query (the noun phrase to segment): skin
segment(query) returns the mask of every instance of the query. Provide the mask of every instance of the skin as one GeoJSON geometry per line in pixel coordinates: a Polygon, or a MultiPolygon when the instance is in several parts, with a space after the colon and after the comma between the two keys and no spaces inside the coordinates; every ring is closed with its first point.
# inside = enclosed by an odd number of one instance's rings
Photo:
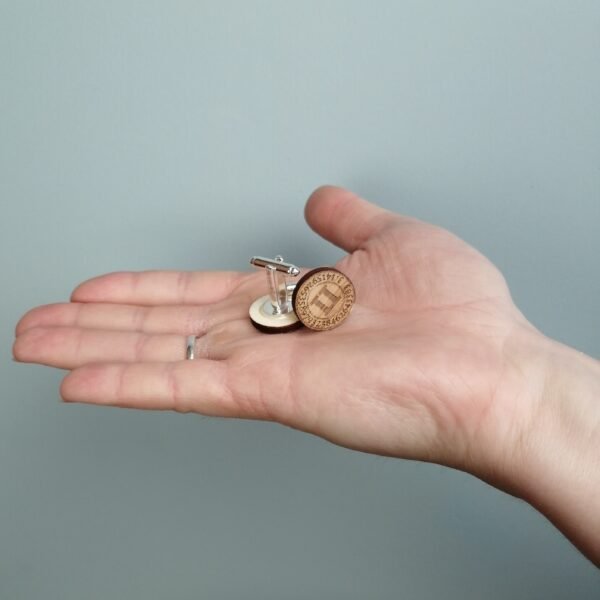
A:
{"type": "Polygon", "coordinates": [[[433,462],[463,470],[532,504],[566,534],[595,564],[600,566],[600,362],[549,339],[535,329],[515,306],[503,276],[483,255],[444,229],[379,208],[341,188],[328,186],[317,189],[308,200],[304,216],[315,232],[349,253],[334,266],[351,278],[358,298],[350,316],[339,328],[326,332],[299,331],[280,335],[264,335],[253,328],[246,315],[251,301],[265,293],[264,273],[146,271],[112,273],[85,281],[73,291],[70,302],[36,307],[24,315],[17,326],[13,352],[17,361],[37,363],[69,370],[59,390],[64,401],[276,421],[359,451],[433,462]],[[183,361],[186,335],[197,332],[196,361],[183,361]]]}

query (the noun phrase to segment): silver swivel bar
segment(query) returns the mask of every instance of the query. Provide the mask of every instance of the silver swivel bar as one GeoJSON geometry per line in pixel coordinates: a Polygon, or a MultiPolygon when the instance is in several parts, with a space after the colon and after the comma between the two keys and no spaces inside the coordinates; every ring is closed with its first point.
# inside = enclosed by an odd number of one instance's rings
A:
{"type": "Polygon", "coordinates": [[[273,315],[279,315],[288,313],[293,311],[291,300],[291,293],[295,286],[286,281],[286,276],[296,277],[300,274],[300,269],[292,264],[284,262],[283,257],[279,255],[272,259],[256,256],[251,258],[250,263],[255,266],[265,268],[266,272],[269,293],[272,306],[273,315]]]}

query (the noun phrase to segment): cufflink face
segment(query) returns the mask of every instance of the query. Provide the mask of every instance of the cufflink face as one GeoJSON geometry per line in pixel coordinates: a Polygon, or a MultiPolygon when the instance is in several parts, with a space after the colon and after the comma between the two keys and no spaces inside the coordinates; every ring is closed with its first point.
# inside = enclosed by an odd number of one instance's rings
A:
{"type": "Polygon", "coordinates": [[[333,267],[323,267],[312,270],[305,274],[297,284],[286,280],[286,276],[297,277],[301,270],[294,265],[285,262],[280,255],[272,259],[261,257],[253,257],[250,262],[255,266],[265,268],[269,293],[258,298],[250,305],[249,316],[252,323],[259,331],[266,333],[282,333],[295,330],[303,325],[312,330],[325,331],[338,327],[349,315],[355,302],[355,289],[349,278],[333,267]]]}
{"type": "Polygon", "coordinates": [[[304,325],[312,330],[321,331],[329,330],[339,326],[349,315],[355,302],[355,289],[349,278],[338,270],[330,267],[321,267],[313,270],[305,274],[296,285],[292,297],[292,303],[295,314],[304,325]]]}

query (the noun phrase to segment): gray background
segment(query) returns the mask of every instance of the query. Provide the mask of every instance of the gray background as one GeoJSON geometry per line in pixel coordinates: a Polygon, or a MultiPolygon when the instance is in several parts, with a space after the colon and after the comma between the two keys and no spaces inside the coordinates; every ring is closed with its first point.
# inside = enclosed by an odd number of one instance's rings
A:
{"type": "Polygon", "coordinates": [[[304,200],[321,183],[342,184],[387,207],[447,226],[483,251],[503,270],[524,313],[544,332],[591,354],[599,356],[600,91],[600,4],[594,1],[326,2],[25,2],[0,2],[0,336],[0,599],[17,599],[368,598],[599,598],[600,574],[535,510],[467,475],[436,466],[359,454],[274,424],[61,404],[57,393],[62,371],[10,362],[14,323],[31,306],[64,300],[79,281],[110,270],[160,268],[247,268],[250,255],[282,253],[300,264],[327,264],[342,255],[308,230],[302,218],[304,200]]]}

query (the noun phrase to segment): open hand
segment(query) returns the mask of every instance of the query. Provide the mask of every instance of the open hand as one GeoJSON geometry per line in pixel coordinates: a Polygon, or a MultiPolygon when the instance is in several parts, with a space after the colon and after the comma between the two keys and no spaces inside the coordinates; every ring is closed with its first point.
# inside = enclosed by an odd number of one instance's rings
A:
{"type": "Polygon", "coordinates": [[[306,206],[306,220],[318,234],[350,253],[335,266],[353,280],[357,299],[351,316],[338,328],[323,333],[303,329],[288,334],[266,335],[255,330],[248,319],[248,307],[255,298],[265,293],[264,273],[154,271],[113,273],[88,280],[77,287],[68,303],[51,304],[30,310],[18,323],[14,352],[16,359],[71,370],[60,387],[63,400],[144,409],[166,409],[212,415],[272,420],[319,435],[341,445],[369,452],[434,461],[473,470],[496,468],[495,458],[519,436],[529,408],[528,390],[538,382],[526,380],[515,349],[539,335],[513,304],[503,277],[485,257],[450,233],[438,227],[386,211],[340,188],[322,187],[313,193],[306,206]],[[184,361],[185,339],[197,333],[196,360],[184,361]]]}

